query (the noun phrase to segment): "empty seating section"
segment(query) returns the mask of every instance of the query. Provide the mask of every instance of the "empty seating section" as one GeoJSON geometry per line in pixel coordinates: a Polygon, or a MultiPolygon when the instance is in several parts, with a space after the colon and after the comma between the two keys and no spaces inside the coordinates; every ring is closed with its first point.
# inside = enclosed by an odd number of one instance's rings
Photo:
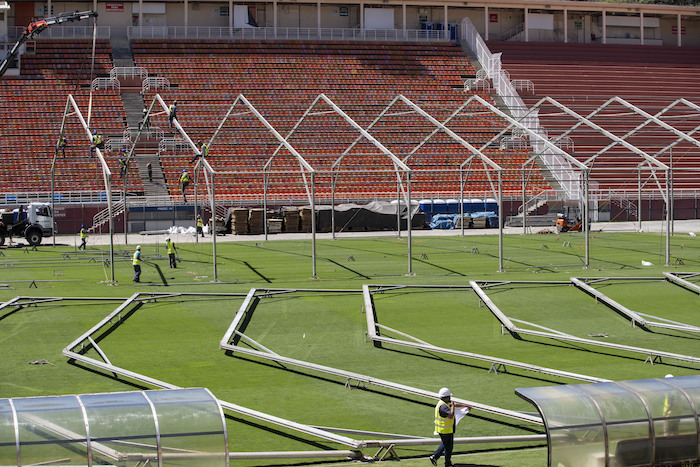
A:
{"type": "MultiPolygon", "coordinates": [[[[615,95],[653,115],[659,112],[681,97],[700,106],[700,48],[659,47],[622,45],[505,42],[488,42],[492,53],[502,52],[502,63],[512,79],[530,79],[535,85],[535,96],[522,96],[527,105],[532,105],[544,96],[550,96],[583,116],[590,114],[615,95]]],[[[637,173],[635,168],[641,158],[618,144],[596,160],[591,177],[604,189],[632,192],[637,191],[637,173]]],[[[674,190],[697,190],[700,186],[700,179],[694,169],[700,166],[700,147],[685,142],[658,156],[658,160],[674,167],[674,190]]],[[[621,138],[646,120],[619,104],[614,104],[591,120],[621,138]]],[[[627,138],[628,142],[651,155],[659,153],[678,137],[653,122],[634,135],[627,138]]],[[[598,131],[580,128],[571,135],[575,150],[573,155],[580,160],[585,160],[598,152],[613,141],[598,131]]],[[[686,132],[690,132],[700,125],[700,114],[690,106],[679,105],[662,113],[664,122],[686,132]]],[[[577,122],[549,104],[540,110],[540,118],[552,139],[577,122]]],[[[647,169],[641,176],[646,179],[650,174],[647,169]]]]}
{"type": "MultiPolygon", "coordinates": [[[[90,127],[98,130],[105,136],[122,134],[125,126],[125,111],[118,91],[98,91],[93,95],[92,110],[88,113],[92,40],[37,40],[36,54],[26,54],[21,57],[21,76],[0,78],[0,145],[0,172],[6,175],[0,178],[0,190],[5,193],[50,191],[51,165],[63,118],[68,94],[73,95],[85,119],[90,118],[90,127]]],[[[76,116],[67,118],[65,132],[69,143],[64,156],[58,156],[55,174],[55,190],[66,192],[91,191],[104,191],[102,172],[95,159],[90,158],[88,138],[76,116]]],[[[109,42],[97,41],[95,68],[96,74],[108,74],[112,67],[109,42]]],[[[113,173],[113,186],[121,187],[116,153],[106,154],[113,173]]],[[[143,187],[139,177],[130,177],[128,189],[143,192],[143,187]]]]}
{"type": "MultiPolygon", "coordinates": [[[[178,120],[193,139],[209,140],[238,94],[243,94],[280,134],[287,137],[319,94],[323,93],[362,127],[368,127],[397,94],[402,94],[442,122],[469,97],[462,89],[464,75],[473,75],[475,70],[458,45],[445,43],[418,44],[371,42],[255,41],[132,40],[135,64],[147,68],[150,76],[161,76],[170,80],[172,87],[168,92],[158,91],[168,103],[178,98],[178,120]]],[[[217,192],[244,199],[261,197],[263,182],[261,169],[280,144],[240,102],[210,149],[209,161],[216,169],[237,173],[217,176],[217,192]]],[[[330,194],[332,164],[360,135],[325,102],[319,102],[290,137],[290,144],[321,173],[316,176],[316,192],[321,196],[330,194]]],[[[416,196],[459,192],[459,166],[471,153],[441,133],[406,160],[413,170],[412,188],[416,196]]],[[[336,186],[337,196],[393,196],[397,191],[393,162],[374,145],[364,139],[354,147],[340,165],[336,186]]],[[[369,132],[401,160],[435,128],[429,121],[412,112],[404,103],[398,105],[369,132]]],[[[268,193],[274,197],[304,196],[305,191],[297,160],[284,149],[273,159],[268,193]]],[[[476,107],[473,113],[455,119],[448,126],[475,147],[480,147],[504,127],[504,122],[476,107]]],[[[182,168],[187,167],[191,155],[172,151],[160,156],[172,194],[177,193],[177,178],[182,168]]],[[[489,189],[485,173],[473,171],[465,191],[476,193],[489,189]]],[[[526,155],[495,151],[489,151],[500,163],[519,168],[526,155]]],[[[153,116],[153,125],[168,128],[167,115],[153,116]]],[[[520,174],[517,182],[509,183],[509,190],[520,190],[520,174]]],[[[547,186],[538,172],[535,185],[547,186]]],[[[146,95],[146,102],[151,102],[155,92],[146,95]]]]}

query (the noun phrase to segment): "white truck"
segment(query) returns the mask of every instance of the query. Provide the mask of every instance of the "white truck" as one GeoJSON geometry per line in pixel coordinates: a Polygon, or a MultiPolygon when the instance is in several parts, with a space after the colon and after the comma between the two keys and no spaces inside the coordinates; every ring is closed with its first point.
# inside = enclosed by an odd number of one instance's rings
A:
{"type": "Polygon", "coordinates": [[[0,246],[4,245],[5,239],[9,237],[11,242],[12,237],[24,237],[30,245],[34,246],[40,244],[43,237],[53,235],[53,215],[50,204],[46,203],[30,203],[26,208],[20,207],[11,211],[5,210],[0,210],[0,246]]]}

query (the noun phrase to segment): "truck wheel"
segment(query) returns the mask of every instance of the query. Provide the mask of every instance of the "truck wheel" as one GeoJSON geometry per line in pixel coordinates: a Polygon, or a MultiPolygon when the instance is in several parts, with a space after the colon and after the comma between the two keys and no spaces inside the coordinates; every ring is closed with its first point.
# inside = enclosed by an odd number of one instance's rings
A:
{"type": "Polygon", "coordinates": [[[42,232],[39,228],[33,227],[28,229],[25,236],[26,239],[30,245],[35,246],[40,244],[42,239],[42,232]]]}

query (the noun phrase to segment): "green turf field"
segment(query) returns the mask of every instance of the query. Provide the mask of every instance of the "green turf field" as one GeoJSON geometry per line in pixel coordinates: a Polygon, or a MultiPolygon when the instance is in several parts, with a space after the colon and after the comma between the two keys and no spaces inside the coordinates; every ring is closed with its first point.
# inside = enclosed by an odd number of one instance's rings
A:
{"type": "MultiPolygon", "coordinates": [[[[488,290],[490,298],[507,316],[582,337],[700,357],[700,335],[688,332],[633,328],[628,320],[573,286],[543,283],[578,277],[659,277],[659,281],[629,280],[599,282],[593,286],[634,311],[698,326],[698,295],[663,280],[662,272],[700,272],[700,240],[679,235],[672,238],[672,266],[663,266],[663,235],[649,233],[601,233],[591,238],[591,268],[583,269],[583,235],[507,235],[504,240],[505,272],[498,272],[497,236],[416,236],[413,240],[413,275],[408,276],[406,238],[384,237],[317,241],[317,278],[312,280],[311,241],[305,240],[217,242],[219,284],[212,284],[213,271],[211,243],[179,242],[180,267],[170,270],[163,245],[143,244],[143,283],[132,284],[131,247],[118,246],[115,258],[116,287],[109,284],[108,250],[90,245],[86,252],[77,252],[73,246],[42,246],[37,249],[9,248],[0,250],[0,302],[19,296],[50,297],[112,297],[124,299],[137,292],[209,292],[246,294],[251,288],[327,289],[284,293],[260,300],[244,333],[278,354],[431,391],[447,385],[457,397],[513,410],[536,410],[513,393],[519,387],[579,383],[570,379],[514,369],[498,374],[488,373],[490,363],[392,345],[377,347],[366,341],[367,322],[363,309],[362,285],[439,285],[468,286],[469,281],[544,281],[540,284],[505,285],[488,290]],[[641,267],[641,260],[654,262],[654,267],[641,267]]],[[[306,424],[418,436],[433,436],[433,401],[373,386],[349,389],[342,378],[220,350],[218,344],[244,299],[242,295],[227,297],[180,296],[146,303],[101,337],[100,346],[114,364],[182,387],[207,387],[220,399],[306,424]]],[[[516,339],[507,333],[471,289],[418,287],[373,295],[377,322],[437,346],[499,357],[614,380],[697,374],[699,364],[664,359],[662,364],[644,364],[644,355],[535,337],[516,339]]],[[[142,386],[67,360],[60,351],[117,307],[121,301],[62,301],[21,308],[9,307],[0,312],[0,342],[5,353],[0,369],[0,397],[123,391],[142,386]],[[51,364],[29,365],[40,359],[51,364]]],[[[232,415],[227,419],[231,451],[309,450],[343,448],[332,443],[232,415]]],[[[457,465],[544,465],[547,455],[542,442],[516,445],[457,445],[457,465]]],[[[514,435],[544,432],[541,427],[475,411],[457,428],[460,436],[514,435]]],[[[408,465],[428,465],[429,446],[397,449],[408,465]]],[[[242,465],[288,465],[315,461],[303,460],[235,461],[242,465]]]]}

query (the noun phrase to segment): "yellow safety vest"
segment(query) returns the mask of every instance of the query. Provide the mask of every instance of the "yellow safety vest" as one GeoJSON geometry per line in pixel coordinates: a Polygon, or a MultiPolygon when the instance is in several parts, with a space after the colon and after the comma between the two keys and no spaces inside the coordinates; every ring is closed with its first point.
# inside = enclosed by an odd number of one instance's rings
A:
{"type": "Polygon", "coordinates": [[[201,148],[201,153],[203,157],[208,157],[208,154],[209,148],[207,144],[203,144],[201,148]]]}
{"type": "Polygon", "coordinates": [[[442,405],[448,406],[444,401],[440,400],[435,407],[435,431],[440,434],[447,434],[454,433],[454,417],[442,417],[439,410],[442,405]]]}
{"type": "Polygon", "coordinates": [[[87,235],[85,230],[84,228],[80,230],[80,235],[83,240],[87,238],[87,235]]]}
{"type": "Polygon", "coordinates": [[[201,218],[199,218],[198,217],[197,222],[196,226],[201,228],[203,226],[203,222],[201,218]]]}
{"type": "Polygon", "coordinates": [[[167,248],[167,253],[169,254],[173,254],[174,252],[173,244],[172,241],[168,241],[166,242],[167,248]]]}
{"type": "Polygon", "coordinates": [[[133,255],[133,265],[140,265],[141,261],[140,255],[140,251],[137,250],[133,255]]]}
{"type": "Polygon", "coordinates": [[[677,410],[675,398],[675,394],[667,394],[665,398],[664,403],[663,415],[667,417],[670,416],[676,415],[677,410]]]}
{"type": "Polygon", "coordinates": [[[102,136],[99,134],[95,135],[94,134],[93,143],[93,144],[98,145],[102,143],[103,141],[102,136]]]}
{"type": "Polygon", "coordinates": [[[189,182],[189,176],[187,172],[185,172],[181,175],[180,180],[181,183],[188,182],[189,182]]]}

